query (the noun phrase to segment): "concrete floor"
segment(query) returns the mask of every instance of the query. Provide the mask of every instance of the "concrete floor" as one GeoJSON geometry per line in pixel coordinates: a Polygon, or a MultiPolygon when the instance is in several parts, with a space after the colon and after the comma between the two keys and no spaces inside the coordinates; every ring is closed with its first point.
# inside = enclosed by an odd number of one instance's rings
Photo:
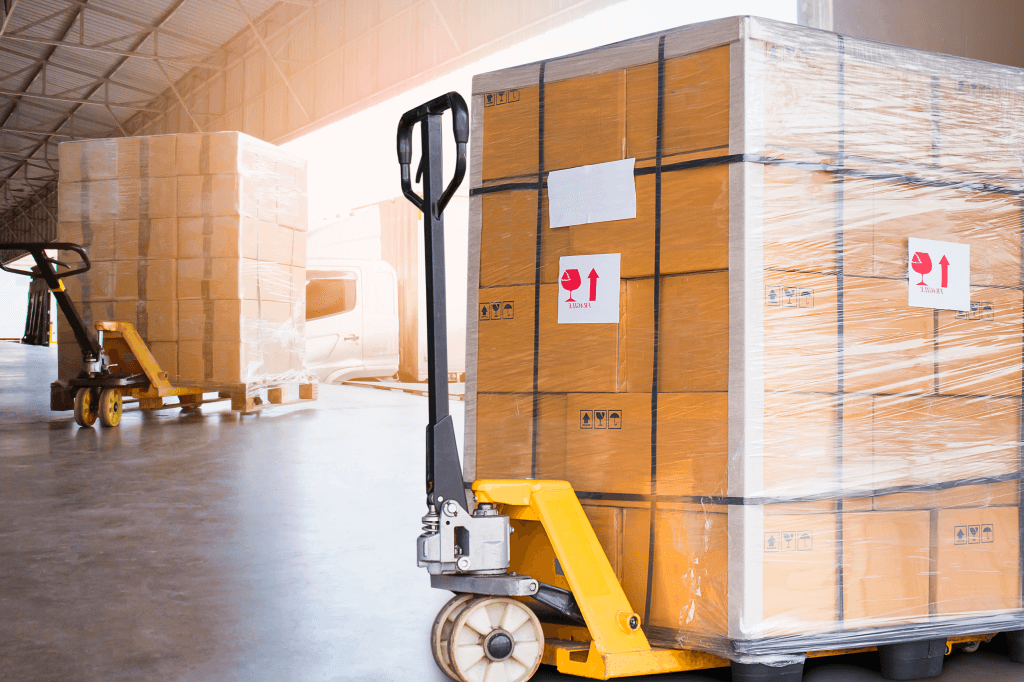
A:
{"type": "MultiPolygon", "coordinates": [[[[68,412],[50,413],[47,386],[55,376],[56,350],[0,342],[0,626],[0,680],[66,681],[109,680],[233,680],[260,681],[323,680],[443,682],[429,655],[427,637],[433,617],[450,594],[429,589],[428,575],[414,565],[414,543],[423,509],[423,450],[426,398],[350,386],[322,386],[318,403],[276,407],[242,419],[223,404],[204,405],[201,414],[187,415],[175,409],[143,414],[129,407],[118,429],[79,429],[68,412]]],[[[1013,666],[995,649],[972,655],[949,657],[942,680],[949,682],[1020,682],[1024,666],[1013,666]]],[[[805,682],[880,680],[871,654],[816,663],[805,675],[805,682]]],[[[728,680],[726,670],[703,675],[664,676],[647,680],[728,680]]],[[[572,680],[543,667],[535,680],[572,680]]],[[[463,402],[450,403],[460,431],[463,402]]]]}

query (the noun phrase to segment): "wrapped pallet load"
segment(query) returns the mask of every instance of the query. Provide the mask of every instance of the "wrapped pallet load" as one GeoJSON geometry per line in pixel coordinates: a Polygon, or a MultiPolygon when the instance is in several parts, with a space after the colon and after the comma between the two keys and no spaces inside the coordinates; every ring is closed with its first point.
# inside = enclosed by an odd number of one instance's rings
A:
{"type": "MultiPolygon", "coordinates": [[[[571,482],[649,639],[662,646],[698,649],[731,659],[783,663],[808,651],[869,646],[1023,629],[1021,529],[1022,270],[1024,71],[744,17],[689,26],[565,57],[476,76],[472,101],[470,245],[466,479],[562,479],[571,482]]],[[[537,566],[531,577],[569,589],[557,566],[537,566]]]]}
{"type": "MultiPolygon", "coordinates": [[[[92,271],[67,280],[67,287],[89,329],[97,320],[132,322],[173,384],[254,393],[265,387],[309,380],[305,367],[305,240],[307,227],[306,162],[270,144],[234,131],[66,142],[59,147],[60,165],[58,241],[79,243],[89,249],[92,271]]],[[[80,371],[81,353],[68,324],[59,320],[59,380],[68,380],[80,371]]]]}

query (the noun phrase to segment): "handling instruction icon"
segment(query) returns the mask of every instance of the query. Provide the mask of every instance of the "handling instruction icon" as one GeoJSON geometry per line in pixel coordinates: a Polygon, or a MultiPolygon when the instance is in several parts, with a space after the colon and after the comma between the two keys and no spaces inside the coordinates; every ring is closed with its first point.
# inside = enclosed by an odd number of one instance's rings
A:
{"type": "Polygon", "coordinates": [[[572,296],[572,292],[579,288],[582,282],[580,274],[578,269],[565,269],[561,278],[561,284],[562,288],[569,292],[569,297],[565,302],[575,302],[572,296]]]}

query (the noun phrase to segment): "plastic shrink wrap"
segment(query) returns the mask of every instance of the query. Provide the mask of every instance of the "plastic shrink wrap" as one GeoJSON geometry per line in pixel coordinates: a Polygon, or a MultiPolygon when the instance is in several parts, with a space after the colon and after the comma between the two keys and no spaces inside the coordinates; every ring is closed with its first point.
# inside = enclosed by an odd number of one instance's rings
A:
{"type": "MultiPolygon", "coordinates": [[[[649,638],[658,645],[709,651],[734,660],[1024,628],[1021,573],[1022,219],[1024,132],[1024,71],[901,48],[744,16],[689,26],[570,56],[481,75],[473,80],[466,478],[564,479],[572,483],[649,638]],[[616,164],[633,159],[625,184],[616,164]]],[[[554,565],[533,576],[567,589],[554,565]]]]}
{"type": "MultiPolygon", "coordinates": [[[[88,327],[100,319],[132,322],[173,384],[186,386],[246,388],[254,393],[261,386],[308,380],[305,365],[305,241],[307,226],[306,162],[270,144],[237,132],[220,132],[66,142],[59,147],[60,168],[58,241],[79,243],[89,249],[92,271],[66,280],[68,290],[88,327]]],[[[63,316],[59,321],[59,380],[65,380],[79,373],[82,354],[63,316]]]]}

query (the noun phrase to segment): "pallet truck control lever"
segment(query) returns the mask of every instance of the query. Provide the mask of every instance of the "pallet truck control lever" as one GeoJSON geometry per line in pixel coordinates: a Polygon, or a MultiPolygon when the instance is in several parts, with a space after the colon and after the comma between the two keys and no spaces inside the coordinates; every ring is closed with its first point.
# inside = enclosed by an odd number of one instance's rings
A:
{"type": "MultiPolygon", "coordinates": [[[[452,584],[463,576],[480,582],[480,577],[506,575],[510,562],[510,519],[492,505],[482,504],[472,511],[465,490],[452,421],[448,411],[447,332],[443,211],[466,175],[469,114],[465,100],[457,92],[450,92],[405,113],[400,119],[397,136],[397,147],[403,193],[423,214],[426,278],[428,369],[428,402],[429,420],[426,432],[426,486],[428,513],[423,517],[424,533],[417,539],[417,563],[454,591],[476,592],[480,590],[452,584]],[[450,109],[457,152],[454,176],[445,188],[443,173],[442,116],[450,109]],[[414,126],[420,126],[421,153],[416,182],[422,180],[422,197],[413,190],[411,174],[414,126]]],[[[537,582],[526,577],[518,576],[502,583],[501,589],[510,594],[534,594],[537,590],[537,582]]],[[[482,585],[497,585],[492,579],[482,585]]]]}
{"type": "Polygon", "coordinates": [[[87,272],[91,269],[91,264],[86,248],[76,244],[60,242],[17,242],[2,244],[3,248],[16,251],[27,251],[35,261],[38,273],[10,267],[0,262],[0,269],[14,274],[35,277],[42,277],[53,294],[75,336],[77,342],[82,349],[85,372],[92,374],[104,373],[108,361],[103,352],[101,337],[90,333],[66,290],[63,279],[87,272]],[[75,253],[81,258],[82,264],[73,268],[61,261],[47,255],[46,251],[70,251],[75,253]],[[59,273],[57,267],[64,268],[59,273]]]}

